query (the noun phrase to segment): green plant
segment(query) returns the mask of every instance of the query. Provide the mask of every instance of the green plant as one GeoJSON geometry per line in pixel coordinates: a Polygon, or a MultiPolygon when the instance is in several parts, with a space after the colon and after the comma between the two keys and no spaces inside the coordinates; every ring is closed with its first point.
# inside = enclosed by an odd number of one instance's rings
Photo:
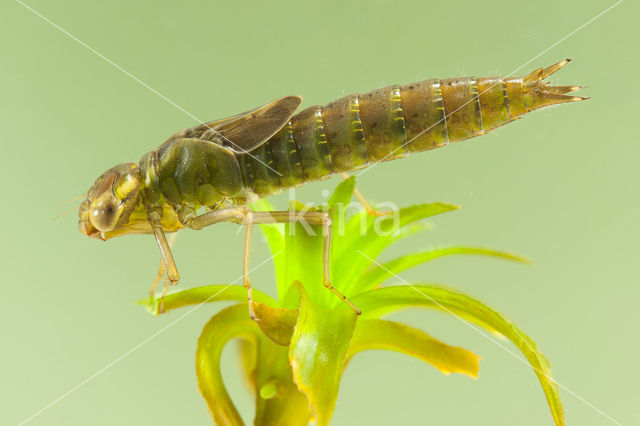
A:
{"type": "MultiPolygon", "coordinates": [[[[199,339],[196,354],[196,372],[200,389],[216,424],[242,425],[242,420],[224,387],[219,364],[222,350],[230,339],[240,338],[243,367],[256,395],[256,424],[304,425],[314,418],[320,426],[330,422],[344,368],[356,353],[370,349],[385,349],[401,352],[423,360],[444,373],[460,373],[476,378],[479,367],[479,357],[464,349],[448,345],[421,331],[403,324],[382,319],[384,315],[402,308],[414,306],[438,309],[479,325],[510,340],[529,361],[541,384],[556,424],[564,424],[563,411],[556,383],[552,378],[549,364],[532,340],[508,319],[481,302],[455,290],[424,283],[388,286],[382,284],[399,272],[442,256],[465,254],[490,255],[520,262],[527,260],[511,254],[482,248],[462,247],[437,248],[404,256],[383,264],[374,260],[392,243],[428,228],[420,221],[432,216],[457,209],[454,205],[440,203],[422,204],[400,209],[395,223],[367,214],[363,209],[350,217],[342,206],[349,205],[355,186],[355,178],[340,183],[325,207],[333,219],[334,228],[344,225],[343,232],[335,232],[332,239],[331,274],[334,285],[361,309],[363,315],[359,316],[322,286],[322,239],[319,231],[312,236],[299,225],[262,225],[273,254],[277,279],[278,301],[254,289],[256,321],[249,319],[245,289],[240,286],[213,285],[194,288],[168,295],[165,301],[165,310],[206,302],[233,300],[241,302],[216,313],[205,326],[199,339]],[[290,226],[297,227],[292,236],[290,226]]],[[[153,314],[158,312],[157,301],[145,302],[153,314]]],[[[261,201],[254,208],[268,210],[267,202],[261,201]]]]}

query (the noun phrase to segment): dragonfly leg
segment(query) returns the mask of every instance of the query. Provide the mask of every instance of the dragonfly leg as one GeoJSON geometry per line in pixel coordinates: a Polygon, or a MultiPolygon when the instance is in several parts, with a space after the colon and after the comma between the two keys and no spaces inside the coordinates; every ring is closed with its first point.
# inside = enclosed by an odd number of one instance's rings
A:
{"type": "Polygon", "coordinates": [[[249,312],[252,319],[256,319],[253,307],[253,299],[252,286],[249,277],[249,263],[250,245],[253,223],[252,217],[253,213],[248,206],[241,206],[209,211],[198,216],[189,218],[184,221],[184,225],[190,228],[198,230],[213,224],[223,222],[232,222],[246,225],[245,237],[243,255],[243,286],[247,289],[249,312]]]}
{"type": "Polygon", "coordinates": [[[246,231],[244,245],[243,268],[243,283],[248,293],[249,308],[251,316],[255,319],[253,308],[252,286],[249,277],[249,263],[250,243],[253,225],[258,224],[306,222],[311,225],[322,226],[323,230],[323,285],[342,300],[359,315],[361,311],[353,303],[331,284],[330,275],[330,250],[332,223],[329,216],[326,212],[266,211],[254,212],[247,206],[238,206],[205,213],[196,217],[191,218],[185,221],[185,226],[195,229],[200,229],[213,224],[225,221],[246,225],[246,231]]]}
{"type": "MultiPolygon", "coordinates": [[[[163,259],[161,259],[158,267],[157,274],[152,284],[150,291],[150,296],[153,300],[157,286],[163,278],[165,274],[166,270],[165,264],[163,259]]],[[[172,248],[175,242],[177,235],[177,231],[169,235],[168,242],[169,248],[172,248]]]]}
{"type": "Polygon", "coordinates": [[[164,313],[164,299],[169,285],[173,285],[177,284],[180,278],[175,262],[173,258],[169,244],[166,239],[165,235],[160,222],[161,217],[159,212],[153,211],[149,211],[148,216],[157,244],[160,250],[169,283],[164,286],[160,302],[159,311],[160,313],[164,313]]]}
{"type": "MultiPolygon", "coordinates": [[[[372,206],[370,202],[364,197],[357,187],[356,187],[353,194],[363,207],[370,216],[376,216],[380,217],[393,213],[388,211],[379,210],[372,206]]],[[[341,173],[341,177],[345,180],[349,178],[348,173],[341,173]]]]}
{"type": "Polygon", "coordinates": [[[243,284],[247,292],[249,311],[250,316],[254,321],[256,318],[253,307],[253,299],[252,286],[249,277],[249,262],[251,238],[253,226],[253,212],[248,211],[245,216],[245,236],[243,254],[243,284]]]}
{"type": "Polygon", "coordinates": [[[251,212],[250,208],[247,206],[239,206],[237,207],[231,207],[207,212],[197,216],[186,219],[183,223],[186,226],[192,229],[199,230],[210,225],[222,222],[232,222],[242,224],[244,217],[251,212]]]}
{"type": "Polygon", "coordinates": [[[332,226],[332,222],[329,216],[326,212],[310,211],[306,212],[286,211],[267,211],[263,212],[253,212],[247,217],[251,219],[246,221],[246,223],[251,222],[256,224],[279,223],[305,222],[311,225],[322,226],[323,232],[323,285],[348,305],[358,316],[362,311],[337,289],[332,284],[330,278],[330,250],[332,226]]]}

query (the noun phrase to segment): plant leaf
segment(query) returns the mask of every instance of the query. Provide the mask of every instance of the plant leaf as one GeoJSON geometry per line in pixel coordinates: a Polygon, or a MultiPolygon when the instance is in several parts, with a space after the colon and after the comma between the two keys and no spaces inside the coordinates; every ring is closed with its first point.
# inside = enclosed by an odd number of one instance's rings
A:
{"type": "Polygon", "coordinates": [[[370,289],[399,273],[405,270],[430,261],[440,257],[465,254],[470,255],[478,255],[491,256],[522,263],[531,263],[528,259],[511,253],[484,248],[476,247],[448,247],[444,248],[437,248],[407,255],[397,258],[382,265],[378,265],[364,273],[360,280],[359,289],[370,289]]]}
{"type": "Polygon", "coordinates": [[[293,372],[293,379],[297,386],[306,395],[315,412],[318,426],[328,425],[332,415],[338,394],[340,381],[345,362],[346,353],[356,324],[356,314],[343,303],[333,309],[322,308],[309,298],[305,290],[300,288],[300,303],[298,319],[289,349],[289,363],[293,372]]]}
{"type": "Polygon", "coordinates": [[[464,319],[471,319],[475,322],[484,325],[489,329],[498,331],[513,343],[524,355],[533,369],[543,389],[553,417],[557,425],[564,425],[564,414],[557,384],[553,378],[549,362],[540,351],[534,341],[508,319],[481,302],[457,291],[438,286],[428,285],[397,286],[386,287],[365,292],[351,299],[363,312],[362,318],[376,317],[395,310],[411,306],[421,306],[439,309],[464,319]]]}
{"type": "Polygon", "coordinates": [[[391,215],[379,217],[370,216],[363,212],[352,217],[346,227],[346,233],[333,255],[332,270],[332,277],[334,277],[334,285],[342,291],[347,296],[365,290],[357,287],[359,277],[371,266],[371,261],[364,256],[352,256],[359,251],[374,260],[390,244],[394,241],[394,237],[398,230],[426,218],[439,214],[458,209],[460,207],[450,204],[437,202],[410,206],[399,210],[397,216],[391,215]],[[394,222],[394,217],[397,217],[397,223],[394,222]]]}
{"type": "Polygon", "coordinates": [[[257,361],[254,375],[258,391],[256,395],[256,410],[255,425],[279,425],[306,426],[313,414],[306,395],[300,391],[293,381],[292,372],[288,362],[288,348],[276,344],[264,337],[259,337],[257,341],[257,361]]]}
{"type": "Polygon", "coordinates": [[[253,306],[257,324],[264,334],[275,343],[284,346],[288,346],[292,337],[298,314],[297,310],[293,310],[281,308],[274,308],[262,303],[258,303],[254,302],[253,306]]]}
{"type": "Polygon", "coordinates": [[[383,349],[397,351],[420,359],[432,365],[445,374],[454,373],[459,373],[467,375],[473,378],[477,378],[479,367],[479,357],[471,352],[462,348],[448,345],[420,330],[399,323],[378,319],[360,320],[355,329],[347,354],[347,361],[360,351],[375,349],[383,349]]]}
{"type": "MultiPolygon", "coordinates": [[[[167,295],[164,300],[165,312],[185,306],[221,301],[234,301],[247,302],[247,291],[243,286],[235,285],[221,285],[211,285],[192,288],[167,295]]],[[[143,306],[153,315],[159,315],[159,309],[160,299],[156,298],[144,298],[135,303],[143,306]]],[[[278,304],[274,299],[258,290],[253,289],[253,293],[254,301],[276,305],[278,304]]]]}
{"type": "MultiPolygon", "coordinates": [[[[283,270],[283,285],[288,287],[281,300],[281,306],[290,309],[295,309],[300,302],[300,298],[297,285],[290,285],[295,282],[301,282],[307,292],[315,302],[328,308],[334,302],[333,298],[338,299],[327,291],[322,284],[323,275],[322,270],[322,227],[309,225],[308,223],[298,223],[292,224],[286,223],[285,228],[285,249],[281,256],[285,260],[283,270]]],[[[298,211],[305,209],[310,210],[305,206],[297,206],[298,211]]]]}
{"type": "Polygon", "coordinates": [[[420,221],[408,225],[398,230],[391,239],[389,245],[394,243],[398,241],[409,237],[421,232],[429,231],[434,229],[433,223],[426,221],[420,221]]]}
{"type": "Polygon", "coordinates": [[[223,348],[230,339],[237,337],[254,338],[259,331],[257,327],[247,314],[247,304],[237,304],[224,309],[212,317],[210,321],[206,324],[198,341],[196,353],[196,374],[200,391],[207,404],[215,423],[222,425],[244,425],[242,419],[232,402],[227,392],[222,379],[220,368],[220,358],[223,348]]]}
{"type": "MultiPolygon", "coordinates": [[[[285,250],[284,231],[284,224],[260,224],[260,229],[266,239],[272,253],[276,276],[276,282],[280,299],[286,290],[286,286],[283,286],[284,282],[284,264],[286,261],[285,256],[275,256],[285,250]]],[[[274,210],[273,206],[265,199],[260,199],[250,205],[254,211],[270,211],[274,210]]]]}
{"type": "Polygon", "coordinates": [[[257,357],[257,340],[243,339],[237,339],[237,346],[240,357],[240,363],[249,387],[255,392],[257,392],[255,378],[255,373],[257,357]]]}
{"type": "Polygon", "coordinates": [[[345,207],[349,204],[352,198],[355,188],[356,181],[354,176],[350,176],[350,177],[340,182],[336,187],[328,202],[329,211],[330,210],[337,206],[342,205],[345,207]]]}

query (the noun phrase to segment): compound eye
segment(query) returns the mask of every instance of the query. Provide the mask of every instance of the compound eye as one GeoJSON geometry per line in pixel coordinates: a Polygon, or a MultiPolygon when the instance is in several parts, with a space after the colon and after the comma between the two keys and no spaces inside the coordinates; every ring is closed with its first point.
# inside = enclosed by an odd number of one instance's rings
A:
{"type": "Polygon", "coordinates": [[[89,217],[92,224],[95,228],[102,232],[107,232],[114,229],[118,220],[121,207],[119,203],[112,199],[107,199],[105,197],[92,204],[89,217]]]}

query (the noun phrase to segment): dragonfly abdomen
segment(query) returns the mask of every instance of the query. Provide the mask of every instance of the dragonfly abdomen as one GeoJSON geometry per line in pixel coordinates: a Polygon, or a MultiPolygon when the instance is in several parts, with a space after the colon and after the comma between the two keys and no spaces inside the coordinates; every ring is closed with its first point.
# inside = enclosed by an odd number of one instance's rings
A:
{"type": "Polygon", "coordinates": [[[248,155],[242,154],[240,162],[248,187],[259,196],[269,195],[281,189],[328,177],[334,173],[353,171],[374,163],[404,157],[411,153],[425,151],[484,134],[529,112],[548,105],[584,99],[564,94],[580,88],[576,86],[552,87],[542,80],[567,64],[566,59],[545,69],[540,68],[524,77],[514,78],[490,77],[464,77],[445,79],[433,79],[402,85],[392,85],[362,94],[349,95],[323,106],[312,106],[293,116],[290,122],[268,141],[248,155]]]}
{"type": "Polygon", "coordinates": [[[281,189],[328,177],[336,172],[353,171],[374,163],[403,157],[412,152],[423,151],[446,145],[448,142],[484,133],[481,117],[468,114],[478,110],[477,84],[475,79],[457,79],[453,80],[428,80],[401,86],[397,85],[386,87],[358,95],[349,95],[323,106],[312,106],[295,115],[290,122],[266,143],[250,153],[239,156],[246,184],[259,196],[269,195],[281,189]],[[455,110],[468,101],[470,106],[455,110]],[[450,121],[445,118],[446,114],[451,114],[450,121]]]}

